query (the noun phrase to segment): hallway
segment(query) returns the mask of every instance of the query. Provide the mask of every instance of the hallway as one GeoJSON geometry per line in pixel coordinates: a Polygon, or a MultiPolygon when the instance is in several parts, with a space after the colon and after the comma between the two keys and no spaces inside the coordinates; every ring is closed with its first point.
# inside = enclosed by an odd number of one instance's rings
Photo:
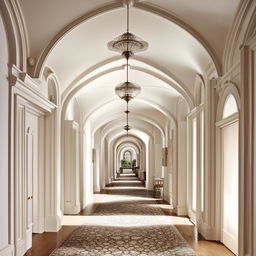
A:
{"type": "Polygon", "coordinates": [[[1,143],[0,154],[0,256],[99,255],[155,255],[256,256],[256,132],[256,0],[226,0],[218,1],[204,0],[189,1],[185,0],[75,0],[38,1],[30,0],[0,0],[0,139],[1,143]],[[154,198],[152,191],[157,182],[163,189],[162,199],[154,198]]]}
{"type": "MultiPolygon", "coordinates": [[[[123,255],[178,255],[182,256],[191,255],[211,256],[216,255],[229,256],[234,255],[221,244],[217,242],[209,242],[199,237],[196,229],[192,223],[185,217],[178,217],[173,214],[169,204],[166,204],[163,200],[152,197],[152,191],[146,190],[141,181],[132,173],[122,174],[109,185],[102,193],[94,195],[94,203],[87,207],[77,215],[65,215],[63,230],[71,234],[63,244],[51,254],[52,256],[69,255],[123,255]],[[190,246],[196,251],[194,252],[190,247],[190,246]]],[[[47,253],[47,246],[42,246],[47,239],[44,233],[43,235],[34,235],[33,240],[33,246],[26,256],[45,256],[49,255],[49,250],[47,253]],[[37,244],[41,244],[41,248],[38,251],[37,244]],[[44,237],[40,242],[40,236],[44,237]]],[[[57,240],[63,238],[60,230],[60,234],[57,240]]]]}

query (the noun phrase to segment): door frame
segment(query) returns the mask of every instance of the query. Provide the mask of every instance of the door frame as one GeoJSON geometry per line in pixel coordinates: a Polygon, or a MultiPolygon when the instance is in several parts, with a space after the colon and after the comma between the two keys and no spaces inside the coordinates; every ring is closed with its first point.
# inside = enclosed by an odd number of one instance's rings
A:
{"type": "MultiPolygon", "coordinates": [[[[215,194],[216,201],[215,208],[215,219],[216,237],[222,241],[222,226],[223,228],[222,220],[223,206],[222,208],[223,200],[222,195],[223,179],[222,175],[223,171],[222,164],[222,156],[221,154],[222,150],[221,129],[226,126],[230,125],[233,123],[238,122],[238,148],[241,144],[240,136],[241,132],[240,113],[240,107],[241,105],[239,91],[234,83],[228,82],[229,83],[224,83],[220,89],[219,94],[219,100],[216,115],[216,121],[215,125],[216,131],[216,143],[215,148],[216,164],[215,169],[216,167],[215,194]],[[230,94],[236,99],[237,112],[236,112],[225,118],[223,118],[223,113],[225,104],[227,99],[230,94]]],[[[241,196],[238,196],[238,237],[240,237],[241,229],[240,231],[241,213],[241,196]]],[[[239,152],[238,160],[238,164],[239,168],[238,172],[239,178],[238,187],[238,191],[239,195],[241,195],[242,189],[241,179],[240,158],[240,154],[239,152]]]]}
{"type": "MultiPolygon", "coordinates": [[[[39,155],[38,159],[39,163],[39,171],[42,175],[46,175],[45,162],[46,157],[45,154],[52,143],[45,144],[46,135],[45,132],[45,128],[46,114],[50,112],[52,116],[53,111],[56,107],[56,105],[52,103],[46,98],[42,97],[37,91],[28,89],[24,83],[20,79],[16,79],[14,84],[10,88],[10,127],[11,131],[10,142],[10,172],[9,176],[10,182],[10,240],[13,241],[14,249],[16,256],[24,255],[27,251],[26,222],[26,202],[27,198],[26,191],[26,181],[25,140],[26,133],[25,114],[27,110],[35,112],[38,116],[38,120],[40,124],[38,124],[39,134],[39,155]]],[[[42,199],[46,197],[44,186],[45,188],[45,182],[40,180],[39,184],[41,185],[39,190],[40,196],[38,200],[43,207],[39,208],[41,213],[39,222],[40,230],[40,234],[46,230],[46,211],[45,206],[46,200],[42,199]]]]}
{"type": "MultiPolygon", "coordinates": [[[[26,116],[28,112],[38,117],[38,165],[37,170],[33,170],[33,173],[38,180],[33,179],[32,189],[38,193],[33,194],[33,200],[37,204],[33,203],[32,210],[37,212],[37,218],[34,224],[36,232],[40,233],[44,232],[44,181],[44,157],[44,141],[40,138],[44,138],[44,112],[37,108],[32,104],[20,96],[15,94],[15,160],[15,182],[15,193],[14,197],[15,203],[15,210],[14,214],[15,220],[15,225],[16,233],[15,231],[16,251],[17,255],[23,255],[32,243],[32,237],[28,237],[27,222],[27,157],[26,153],[27,149],[27,144],[28,127],[26,121],[26,116]],[[36,187],[35,180],[38,185],[36,187]]],[[[35,220],[33,216],[33,221],[35,220]]]]}
{"type": "MultiPolygon", "coordinates": [[[[226,118],[217,122],[216,125],[216,179],[216,200],[217,206],[216,208],[218,213],[217,214],[217,220],[218,222],[217,229],[221,242],[223,242],[223,214],[224,208],[223,201],[224,179],[223,158],[223,142],[222,129],[236,123],[238,124],[238,149],[240,144],[239,137],[239,131],[240,127],[239,118],[239,113],[237,112],[226,118]]],[[[239,226],[239,194],[238,196],[238,228],[239,226]]],[[[238,191],[240,190],[240,186],[238,181],[238,191]]],[[[239,168],[239,158],[238,160],[238,170],[239,168]]],[[[239,177],[239,169],[238,171],[238,179],[239,177]]]]}

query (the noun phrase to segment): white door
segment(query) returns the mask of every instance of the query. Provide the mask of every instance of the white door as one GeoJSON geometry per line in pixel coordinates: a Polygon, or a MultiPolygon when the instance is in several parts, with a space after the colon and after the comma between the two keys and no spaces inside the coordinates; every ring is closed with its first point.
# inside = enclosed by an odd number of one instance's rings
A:
{"type": "Polygon", "coordinates": [[[238,126],[238,122],[229,125],[222,128],[222,156],[223,178],[223,202],[222,225],[222,241],[231,251],[237,255],[238,251],[238,132],[239,134],[238,126]]]}
{"type": "Polygon", "coordinates": [[[27,127],[26,144],[26,171],[27,180],[26,178],[27,184],[27,230],[26,234],[27,249],[29,249],[32,245],[32,239],[33,219],[33,136],[32,132],[31,127],[27,127]]]}
{"type": "Polygon", "coordinates": [[[27,221],[26,239],[27,249],[32,248],[32,235],[35,231],[34,224],[38,218],[37,203],[38,192],[37,194],[38,186],[38,128],[38,117],[35,113],[27,111],[26,114],[26,183],[27,205],[26,213],[27,221]]]}

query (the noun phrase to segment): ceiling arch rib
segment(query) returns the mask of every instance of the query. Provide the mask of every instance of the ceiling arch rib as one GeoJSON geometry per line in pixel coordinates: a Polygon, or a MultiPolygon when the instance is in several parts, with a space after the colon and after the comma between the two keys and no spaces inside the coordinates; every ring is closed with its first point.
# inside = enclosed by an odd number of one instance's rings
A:
{"type": "MultiPolygon", "coordinates": [[[[138,123],[137,126],[132,128],[129,132],[128,138],[131,135],[141,139],[145,144],[151,139],[153,140],[153,138],[154,134],[152,132],[154,128],[152,125],[144,122],[140,123],[138,123]]],[[[117,137],[118,137],[122,136],[127,137],[126,132],[122,129],[122,125],[119,124],[121,123],[114,122],[116,123],[111,123],[111,126],[113,126],[108,128],[110,129],[105,130],[104,134],[102,134],[102,138],[103,140],[107,139],[110,143],[117,137]]]]}
{"type": "MultiPolygon", "coordinates": [[[[39,58],[36,66],[34,72],[34,77],[39,77],[42,69],[54,47],[58,44],[58,42],[62,39],[69,33],[83,23],[93,18],[116,9],[119,9],[122,5],[121,1],[119,2],[114,2],[104,5],[97,9],[87,13],[79,18],[72,22],[64,28],[56,35],[51,40],[42,52],[39,58]]],[[[136,2],[135,4],[135,8],[147,12],[152,15],[156,15],[170,22],[175,24],[183,29],[197,40],[206,50],[213,61],[218,72],[220,74],[221,70],[220,66],[220,62],[216,56],[215,52],[207,41],[192,27],[176,17],[176,16],[168,12],[156,7],[146,3],[142,3],[136,2]]]]}
{"type": "Polygon", "coordinates": [[[129,137],[125,136],[116,136],[111,142],[111,143],[113,146],[114,151],[117,151],[118,147],[123,144],[127,143],[128,145],[131,144],[138,148],[141,153],[143,149],[145,149],[146,146],[144,142],[139,138],[135,136],[131,135],[129,137]]]}
{"type": "Polygon", "coordinates": [[[117,146],[117,151],[120,150],[120,151],[124,150],[128,148],[133,148],[134,151],[138,154],[140,151],[138,147],[134,144],[126,142],[124,142],[120,144],[117,146]]]}
{"type": "Polygon", "coordinates": [[[120,156],[123,158],[124,153],[128,151],[133,152],[133,156],[134,155],[138,154],[138,151],[135,150],[137,149],[132,146],[124,145],[122,145],[124,146],[118,149],[117,148],[117,152],[116,150],[117,154],[120,153],[120,156]]]}
{"type": "MultiPolygon", "coordinates": [[[[74,95],[79,94],[79,92],[85,88],[91,83],[97,79],[113,72],[122,71],[122,67],[118,67],[112,68],[106,71],[107,70],[105,70],[82,83],[78,86],[72,91],[70,93],[67,97],[63,105],[62,113],[65,113],[68,103],[73,97],[74,95]]],[[[157,110],[175,123],[176,123],[174,115],[168,111],[165,107],[158,104],[150,99],[150,97],[145,98],[145,99],[138,97],[136,100],[144,103],[151,106],[152,107],[157,110]]],[[[94,115],[103,108],[108,107],[116,101],[112,99],[115,97],[118,99],[113,93],[114,89],[109,91],[111,95],[111,97],[108,101],[104,102],[94,108],[92,107],[93,105],[89,106],[91,107],[91,111],[90,112],[86,114],[84,122],[91,117],[92,113],[94,115]]],[[[155,94],[154,93],[151,97],[155,98],[155,94]]],[[[87,101],[83,99],[82,98],[81,102],[87,101]]],[[[166,84],[166,80],[161,83],[166,84]]],[[[170,84],[168,85],[171,89],[172,88],[170,84]]],[[[159,86],[158,92],[161,88],[159,86]]],[[[96,100],[95,102],[101,102],[97,100],[96,100]]],[[[157,79],[161,80],[158,76],[157,79]]],[[[153,73],[149,75],[153,76],[153,73]]],[[[184,97],[188,98],[188,95],[184,97]]],[[[166,93],[163,94],[166,95],[166,93]]]]}
{"type": "Polygon", "coordinates": [[[133,145],[139,150],[137,151],[141,151],[143,146],[143,141],[138,138],[139,137],[132,136],[126,137],[128,136],[121,136],[119,137],[118,137],[113,140],[112,139],[112,143],[115,149],[122,145],[122,144],[133,145]]]}
{"type": "MultiPolygon", "coordinates": [[[[194,105],[194,100],[192,95],[187,88],[183,88],[182,86],[179,86],[173,82],[172,81],[172,80],[176,81],[172,78],[168,79],[161,75],[149,70],[145,69],[146,68],[134,67],[132,65],[132,69],[138,71],[142,72],[158,79],[162,82],[174,89],[181,95],[184,97],[190,109],[192,109],[194,105]]],[[[72,97],[76,95],[80,91],[88,85],[98,79],[110,73],[118,71],[123,70],[123,66],[116,66],[118,67],[113,67],[102,71],[87,79],[81,83],[75,86],[71,90],[71,87],[69,92],[62,100],[63,105],[68,104],[68,103],[72,97]]]]}
{"type": "MultiPolygon", "coordinates": [[[[128,137],[134,137],[141,141],[144,148],[147,145],[149,140],[150,140],[150,136],[145,133],[142,131],[141,130],[138,134],[138,132],[134,132],[134,130],[130,132],[128,137]]],[[[123,132],[117,129],[113,134],[113,135],[109,141],[109,143],[112,143],[116,138],[121,137],[127,137],[123,132]]]]}
{"type": "MultiPolygon", "coordinates": [[[[158,64],[154,63],[152,60],[150,61],[140,56],[134,56],[130,61],[130,67],[135,70],[143,72],[156,77],[161,80],[164,81],[172,87],[176,89],[180,92],[184,90],[187,94],[187,101],[193,106],[193,97],[186,85],[177,77],[171,72],[167,70],[158,64]]],[[[64,102],[66,98],[76,87],[80,87],[83,83],[85,86],[87,80],[93,77],[96,79],[99,77],[99,74],[103,75],[112,71],[116,67],[117,71],[121,66],[124,70],[125,62],[122,56],[116,56],[105,60],[101,61],[88,69],[79,74],[62,93],[62,102],[64,102]]]]}
{"type": "MultiPolygon", "coordinates": [[[[176,127],[176,120],[173,114],[172,114],[167,110],[163,107],[159,105],[154,102],[149,101],[151,100],[138,98],[136,100],[137,102],[141,102],[150,106],[156,109],[170,120],[173,121],[173,122],[176,127]]],[[[103,109],[109,109],[109,107],[117,102],[120,102],[119,98],[115,100],[111,100],[105,103],[103,103],[98,107],[96,109],[92,109],[89,114],[85,116],[83,121],[83,125],[85,125],[86,121],[91,119],[93,115],[95,115],[103,109]]],[[[118,117],[119,117],[119,115],[117,116],[112,115],[110,116],[114,119],[118,117]]],[[[120,111],[122,112],[121,108],[120,111]]]]}
{"type": "MultiPolygon", "coordinates": [[[[145,133],[153,135],[152,134],[153,128],[157,129],[163,137],[165,136],[164,129],[158,124],[154,121],[148,118],[146,118],[140,115],[133,115],[132,119],[131,117],[129,123],[129,124],[133,125],[134,123],[134,126],[131,131],[137,128],[139,128],[145,131],[146,130],[147,132],[145,133]],[[147,126],[150,126],[150,129],[146,129],[147,126]]],[[[103,120],[93,131],[93,135],[98,129],[102,129],[101,133],[103,137],[103,138],[107,136],[107,134],[117,129],[117,128],[121,130],[122,129],[122,125],[124,125],[124,118],[121,118],[117,119],[117,118],[110,121],[108,120],[103,120]]]]}

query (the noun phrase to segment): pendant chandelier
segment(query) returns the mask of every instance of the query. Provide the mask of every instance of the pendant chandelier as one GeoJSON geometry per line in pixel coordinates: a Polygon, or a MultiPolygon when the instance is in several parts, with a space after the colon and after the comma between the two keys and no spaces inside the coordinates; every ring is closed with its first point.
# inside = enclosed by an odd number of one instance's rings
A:
{"type": "Polygon", "coordinates": [[[124,33],[108,43],[108,48],[113,51],[116,51],[120,53],[127,59],[131,56],[133,56],[135,52],[140,52],[146,50],[148,47],[148,42],[144,41],[135,35],[129,32],[129,8],[131,4],[132,6],[133,1],[129,0],[128,1],[124,1],[124,5],[126,6],[127,10],[127,31],[128,32],[124,33]]]}
{"type": "Polygon", "coordinates": [[[128,120],[128,116],[130,112],[128,109],[128,100],[127,102],[127,107],[126,111],[124,111],[126,115],[126,125],[123,127],[126,132],[127,132],[127,136],[128,136],[128,132],[131,128],[131,126],[129,124],[128,120]]]}
{"type": "Polygon", "coordinates": [[[141,91],[141,87],[135,83],[129,82],[129,58],[135,54],[133,53],[146,50],[148,47],[148,43],[144,41],[135,35],[129,32],[129,6],[132,2],[132,0],[123,1],[127,9],[127,31],[128,32],[124,33],[108,43],[108,48],[113,51],[116,51],[122,54],[126,59],[126,82],[120,84],[115,87],[115,92],[119,97],[127,102],[127,108],[125,112],[127,116],[126,120],[126,124],[123,129],[126,130],[128,137],[128,132],[131,128],[128,123],[128,116],[130,112],[128,109],[128,105],[129,101],[135,98],[141,91]]]}

